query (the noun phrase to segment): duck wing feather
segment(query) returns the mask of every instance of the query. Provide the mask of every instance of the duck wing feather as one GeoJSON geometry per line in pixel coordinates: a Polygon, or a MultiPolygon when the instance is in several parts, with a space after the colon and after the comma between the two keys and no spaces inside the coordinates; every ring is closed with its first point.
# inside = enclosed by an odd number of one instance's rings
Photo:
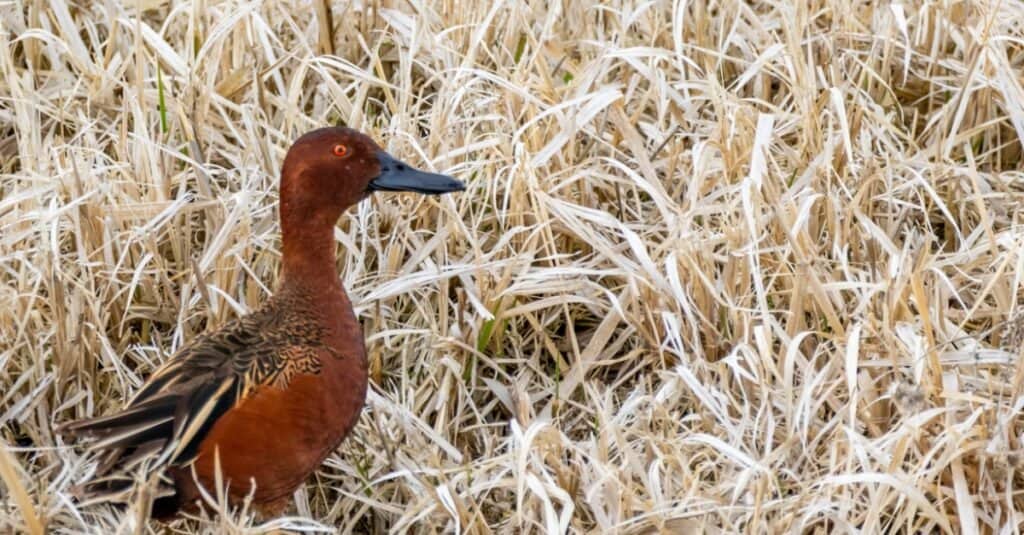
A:
{"type": "Polygon", "coordinates": [[[65,436],[91,438],[90,450],[101,454],[101,461],[92,480],[76,490],[80,498],[91,501],[102,498],[113,499],[124,495],[135,480],[133,474],[141,470],[145,473],[162,472],[167,466],[185,466],[194,460],[204,438],[222,415],[241,402],[256,388],[262,386],[286,387],[293,376],[300,373],[320,373],[321,365],[318,354],[325,349],[317,322],[293,313],[284,313],[273,297],[263,308],[226,324],[219,329],[201,336],[181,350],[153,373],[142,387],[121,411],[108,415],[74,421],[58,427],[57,431],[65,436]]]}

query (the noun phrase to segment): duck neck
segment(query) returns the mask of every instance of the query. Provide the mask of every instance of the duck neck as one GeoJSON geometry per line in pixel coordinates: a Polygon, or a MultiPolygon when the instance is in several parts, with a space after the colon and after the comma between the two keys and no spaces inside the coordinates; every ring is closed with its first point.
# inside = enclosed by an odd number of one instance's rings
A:
{"type": "Polygon", "coordinates": [[[336,265],[336,247],[333,234],[334,224],[314,216],[308,219],[294,216],[286,216],[287,211],[282,211],[281,217],[282,229],[282,286],[288,288],[301,288],[311,290],[311,295],[329,295],[329,290],[342,289],[336,265]]]}

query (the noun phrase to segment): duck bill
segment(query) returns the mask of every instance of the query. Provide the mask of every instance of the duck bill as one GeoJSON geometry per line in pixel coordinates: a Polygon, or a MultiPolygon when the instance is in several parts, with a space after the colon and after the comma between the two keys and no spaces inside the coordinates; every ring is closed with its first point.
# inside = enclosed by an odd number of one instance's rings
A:
{"type": "Polygon", "coordinates": [[[430,173],[418,170],[383,151],[379,151],[377,155],[381,171],[380,175],[370,182],[369,187],[371,191],[415,192],[423,194],[435,195],[464,190],[465,186],[462,182],[446,175],[430,173]]]}

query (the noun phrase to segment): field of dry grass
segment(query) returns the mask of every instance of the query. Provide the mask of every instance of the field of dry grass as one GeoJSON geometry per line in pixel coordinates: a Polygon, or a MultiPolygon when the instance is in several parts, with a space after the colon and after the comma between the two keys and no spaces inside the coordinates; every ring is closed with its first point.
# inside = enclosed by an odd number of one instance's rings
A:
{"type": "Polygon", "coordinates": [[[53,433],[54,424],[118,409],[152,369],[199,333],[258,305],[276,285],[279,250],[275,184],[285,149],[301,132],[338,121],[368,131],[393,154],[417,166],[450,173],[468,183],[467,192],[438,199],[380,194],[345,215],[337,228],[339,265],[366,331],[373,380],[367,410],[353,435],[307,484],[283,518],[259,518],[245,510],[174,523],[171,533],[254,533],[280,529],[353,533],[659,533],[900,532],[1019,533],[1024,515],[1024,368],[1019,357],[1024,336],[1024,228],[1018,220],[1024,196],[1024,5],[1014,0],[873,2],[599,1],[331,0],[0,0],[0,532],[159,532],[161,524],[140,522],[137,508],[81,507],[68,492],[94,470],[94,460],[53,433]]]}

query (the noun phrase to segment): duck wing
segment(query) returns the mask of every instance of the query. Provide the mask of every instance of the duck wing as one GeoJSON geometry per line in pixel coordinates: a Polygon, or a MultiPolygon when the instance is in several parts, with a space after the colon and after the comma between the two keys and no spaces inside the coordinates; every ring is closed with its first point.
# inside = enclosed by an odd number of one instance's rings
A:
{"type": "MultiPolygon", "coordinates": [[[[93,479],[78,489],[79,498],[91,501],[116,500],[130,489],[140,471],[145,474],[162,473],[167,466],[184,466],[195,459],[201,443],[219,418],[246,398],[256,387],[269,385],[284,388],[294,375],[301,373],[319,373],[321,365],[318,354],[326,347],[321,343],[322,335],[315,322],[280,314],[272,299],[263,309],[226,324],[219,329],[201,336],[181,350],[153,373],[138,392],[121,411],[109,415],[79,420],[58,427],[57,431],[65,436],[91,438],[89,450],[101,453],[101,461],[93,479]]],[[[165,476],[157,496],[173,492],[165,476]]]]}

